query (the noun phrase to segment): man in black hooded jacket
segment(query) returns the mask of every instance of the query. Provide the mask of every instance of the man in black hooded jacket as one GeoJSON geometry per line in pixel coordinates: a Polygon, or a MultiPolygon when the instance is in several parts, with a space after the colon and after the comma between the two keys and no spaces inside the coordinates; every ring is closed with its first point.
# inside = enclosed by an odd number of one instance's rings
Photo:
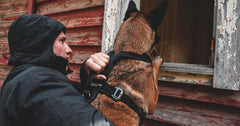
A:
{"type": "MultiPolygon", "coordinates": [[[[0,119],[0,125],[7,126],[81,126],[79,125],[88,126],[102,126],[115,125],[109,121],[85,99],[82,96],[71,84],[69,80],[66,76],[70,71],[67,66],[69,57],[72,51],[70,47],[66,44],[65,29],[64,25],[54,19],[44,16],[35,14],[33,15],[23,15],[14,21],[10,27],[8,35],[10,52],[10,56],[8,64],[15,67],[10,72],[5,81],[2,87],[0,97],[0,110],[1,114],[0,119]]],[[[85,77],[89,70],[97,71],[95,73],[100,73],[104,68],[108,62],[109,58],[104,54],[98,53],[91,56],[86,62],[81,69],[81,77],[85,77]]],[[[101,75],[97,75],[96,78],[105,79],[105,76],[101,75]]]]}

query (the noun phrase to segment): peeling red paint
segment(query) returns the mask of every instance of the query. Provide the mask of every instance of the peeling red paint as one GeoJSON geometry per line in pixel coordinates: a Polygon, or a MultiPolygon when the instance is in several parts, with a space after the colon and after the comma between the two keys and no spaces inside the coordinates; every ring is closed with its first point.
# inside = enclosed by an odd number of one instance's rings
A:
{"type": "Polygon", "coordinates": [[[99,7],[101,8],[97,8],[86,11],[77,11],[66,13],[59,14],[55,15],[51,15],[49,16],[59,21],[65,25],[67,29],[68,28],[84,27],[97,26],[102,26],[103,24],[103,7],[99,7]]]}
{"type": "Polygon", "coordinates": [[[68,44],[74,46],[74,45],[83,46],[101,46],[102,32],[102,27],[83,27],[85,28],[81,28],[67,29],[66,32],[67,40],[68,44]]]}
{"type": "Polygon", "coordinates": [[[58,13],[67,12],[75,10],[79,10],[88,8],[90,9],[97,6],[103,6],[104,4],[104,0],[91,0],[93,1],[87,0],[80,0],[82,1],[76,0],[56,0],[58,1],[53,1],[45,2],[41,4],[41,3],[39,4],[37,9],[37,13],[45,15],[55,14],[58,13]]]}
{"type": "Polygon", "coordinates": [[[3,20],[14,20],[18,18],[20,16],[18,15],[16,16],[11,16],[3,18],[3,20]]]}

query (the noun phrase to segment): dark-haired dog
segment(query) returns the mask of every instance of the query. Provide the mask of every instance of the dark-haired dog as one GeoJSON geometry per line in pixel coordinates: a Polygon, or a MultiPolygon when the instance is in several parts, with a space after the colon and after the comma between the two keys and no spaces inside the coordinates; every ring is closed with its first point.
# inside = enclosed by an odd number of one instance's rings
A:
{"type": "MultiPolygon", "coordinates": [[[[156,106],[158,98],[158,78],[159,68],[163,60],[158,56],[153,59],[151,63],[146,62],[139,60],[128,59],[120,60],[113,68],[110,74],[107,82],[112,85],[123,89],[125,94],[129,96],[139,107],[142,107],[145,113],[152,114],[156,106]]],[[[148,53],[152,50],[156,35],[156,29],[160,24],[163,18],[167,8],[167,0],[159,5],[147,15],[137,10],[135,3],[132,0],[129,4],[128,9],[125,16],[125,20],[122,24],[118,33],[115,40],[114,47],[114,55],[118,54],[119,52],[124,51],[132,52],[137,54],[141,54],[148,53]]],[[[105,116],[110,120],[114,122],[118,126],[138,126],[141,121],[138,114],[134,111],[127,105],[120,101],[117,102],[103,94],[100,93],[92,103],[98,110],[102,111],[105,116]]]]}

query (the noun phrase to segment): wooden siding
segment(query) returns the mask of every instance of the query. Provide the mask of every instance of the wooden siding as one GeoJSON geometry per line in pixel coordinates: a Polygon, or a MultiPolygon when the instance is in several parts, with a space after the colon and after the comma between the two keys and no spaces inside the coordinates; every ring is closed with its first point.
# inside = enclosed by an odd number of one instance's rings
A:
{"type": "Polygon", "coordinates": [[[194,85],[178,83],[174,83],[170,82],[168,83],[159,81],[159,99],[158,104],[155,111],[153,115],[148,115],[146,122],[147,124],[151,122],[149,120],[153,120],[153,125],[145,125],[148,126],[156,126],[161,123],[166,122],[162,125],[201,125],[222,126],[236,126],[240,125],[240,118],[239,120],[240,115],[239,110],[240,112],[240,93],[236,91],[232,91],[219,89],[215,89],[211,87],[207,86],[194,85]],[[156,123],[157,120],[160,123],[156,123]]]}

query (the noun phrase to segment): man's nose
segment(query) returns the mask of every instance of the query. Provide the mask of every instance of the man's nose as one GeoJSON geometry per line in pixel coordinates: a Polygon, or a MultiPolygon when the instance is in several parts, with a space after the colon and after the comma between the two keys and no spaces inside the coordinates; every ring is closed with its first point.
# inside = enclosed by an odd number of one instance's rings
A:
{"type": "Polygon", "coordinates": [[[71,54],[72,52],[72,50],[68,44],[66,44],[66,48],[65,51],[67,54],[71,54]]]}

